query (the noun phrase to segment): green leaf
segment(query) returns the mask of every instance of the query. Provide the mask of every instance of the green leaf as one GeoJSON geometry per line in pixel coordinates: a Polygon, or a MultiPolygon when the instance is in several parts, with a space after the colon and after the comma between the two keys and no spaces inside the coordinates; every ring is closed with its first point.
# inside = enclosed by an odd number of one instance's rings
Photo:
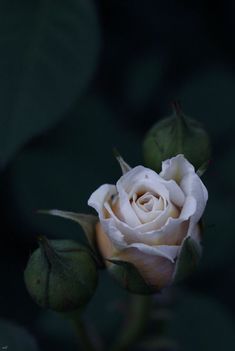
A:
{"type": "Polygon", "coordinates": [[[81,226],[92,249],[96,252],[97,250],[95,225],[96,225],[98,221],[98,217],[94,215],[85,214],[66,211],[63,211],[54,209],[52,210],[39,210],[38,212],[43,214],[48,214],[60,217],[71,220],[77,223],[81,226]]]}
{"type": "Polygon", "coordinates": [[[38,351],[39,349],[33,337],[23,328],[17,325],[12,323],[12,322],[1,319],[0,320],[0,350],[7,350],[12,351],[10,350],[19,351],[38,351]]]}
{"type": "Polygon", "coordinates": [[[91,0],[82,0],[56,1],[52,0],[31,2],[26,0],[22,1],[11,0],[0,2],[0,47],[1,51],[0,66],[0,73],[1,77],[0,84],[0,155],[1,163],[3,167],[16,151],[20,147],[34,136],[50,128],[62,118],[64,114],[88,86],[96,65],[99,48],[99,30],[97,19],[96,10],[91,0]]]}
{"type": "Polygon", "coordinates": [[[23,150],[8,169],[9,170],[5,179],[7,183],[3,185],[6,190],[6,197],[4,201],[8,213],[14,213],[14,223],[25,223],[23,232],[19,235],[27,236],[26,226],[36,235],[43,234],[51,238],[71,238],[81,241],[85,244],[86,240],[80,228],[70,221],[65,221],[55,217],[45,216],[40,216],[35,212],[39,209],[45,209],[58,208],[76,212],[89,213],[91,209],[87,204],[88,197],[103,183],[112,183],[120,177],[120,169],[112,154],[113,145],[118,145],[121,151],[125,150],[126,159],[131,159],[134,165],[139,164],[140,146],[140,141],[134,134],[121,125],[115,113],[105,104],[103,100],[92,97],[86,97],[62,123],[56,129],[52,130],[36,144],[31,145],[23,150]]]}
{"type": "Polygon", "coordinates": [[[184,241],[178,258],[176,264],[175,274],[174,281],[177,282],[181,281],[187,277],[194,271],[198,264],[201,254],[201,250],[199,246],[195,240],[190,237],[187,237],[184,241]]]}
{"type": "Polygon", "coordinates": [[[112,274],[122,287],[131,292],[137,294],[150,294],[156,292],[152,286],[148,285],[141,275],[140,274],[135,266],[129,262],[118,260],[120,259],[113,258],[109,258],[111,259],[107,259],[107,261],[113,263],[109,266],[109,270],[111,274],[112,274]]]}

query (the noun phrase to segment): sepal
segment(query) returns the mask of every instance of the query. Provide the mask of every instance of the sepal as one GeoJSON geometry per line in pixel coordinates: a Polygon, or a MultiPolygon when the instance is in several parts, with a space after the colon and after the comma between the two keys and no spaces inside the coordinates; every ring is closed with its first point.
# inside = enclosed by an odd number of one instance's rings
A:
{"type": "Polygon", "coordinates": [[[110,259],[106,259],[110,264],[108,265],[108,269],[111,274],[118,282],[121,286],[130,292],[134,294],[141,294],[145,295],[152,294],[156,292],[156,288],[148,284],[140,274],[138,270],[132,263],[125,261],[120,260],[117,258],[108,258],[110,259]]]}
{"type": "Polygon", "coordinates": [[[198,265],[201,255],[201,248],[199,244],[191,237],[186,237],[188,238],[185,238],[179,255],[176,262],[176,266],[174,276],[174,282],[177,283],[183,280],[189,276],[196,268],[198,265]]]}
{"type": "Polygon", "coordinates": [[[119,164],[122,171],[122,174],[124,174],[128,172],[132,169],[125,161],[122,157],[117,150],[118,149],[113,149],[114,156],[115,156],[119,164]]]}
{"type": "Polygon", "coordinates": [[[89,245],[99,266],[102,267],[102,259],[101,259],[99,251],[97,247],[96,238],[96,226],[98,222],[99,221],[97,216],[88,214],[77,213],[68,211],[65,211],[54,209],[50,210],[39,210],[38,213],[45,214],[47,214],[60,217],[71,220],[79,224],[82,228],[86,236],[89,245]]]}

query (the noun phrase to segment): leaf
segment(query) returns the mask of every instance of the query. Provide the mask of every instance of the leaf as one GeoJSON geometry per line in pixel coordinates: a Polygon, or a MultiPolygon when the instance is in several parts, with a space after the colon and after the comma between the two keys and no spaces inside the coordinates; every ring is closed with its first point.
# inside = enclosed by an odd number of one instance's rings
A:
{"type": "Polygon", "coordinates": [[[96,252],[96,242],[95,235],[96,237],[95,226],[98,221],[98,217],[93,215],[78,213],[53,209],[54,210],[39,210],[38,212],[43,214],[48,214],[68,219],[74,221],[80,225],[84,231],[88,241],[92,249],[93,248],[96,252]]]}
{"type": "Polygon", "coordinates": [[[82,0],[56,1],[52,0],[35,2],[10,0],[1,2],[0,7],[0,47],[1,51],[0,68],[0,149],[1,166],[4,166],[16,151],[29,140],[50,128],[62,118],[64,114],[88,86],[96,65],[99,47],[99,30],[95,8],[91,0],[82,0]]]}
{"type": "Polygon", "coordinates": [[[1,319],[0,320],[0,349],[3,350],[12,351],[10,350],[19,351],[38,351],[39,349],[33,337],[23,328],[11,322],[1,319]]]}
{"type": "MultiPolygon", "coordinates": [[[[112,183],[120,177],[120,170],[112,154],[113,145],[119,145],[121,150],[125,150],[126,158],[132,160],[134,165],[139,163],[137,149],[141,150],[139,140],[135,135],[131,134],[118,123],[118,119],[112,110],[106,106],[103,100],[92,97],[87,97],[74,109],[73,114],[66,116],[66,121],[62,122],[60,126],[49,133],[36,144],[29,146],[23,150],[8,169],[3,188],[6,190],[4,203],[7,213],[14,214],[14,223],[24,222],[24,229],[20,235],[27,236],[26,226],[36,235],[43,234],[51,238],[71,238],[82,241],[82,230],[70,222],[47,216],[40,216],[35,213],[38,209],[60,208],[75,212],[89,213],[92,209],[87,206],[88,197],[103,183],[112,183]]],[[[12,224],[12,214],[8,219],[12,224]]]]}
{"type": "Polygon", "coordinates": [[[190,275],[195,269],[198,264],[201,254],[201,250],[199,246],[195,240],[190,237],[187,237],[184,241],[178,258],[176,262],[176,266],[175,273],[174,281],[177,282],[181,281],[190,275]]]}
{"type": "Polygon", "coordinates": [[[129,291],[133,293],[140,294],[150,294],[156,292],[153,287],[152,287],[146,283],[146,282],[135,267],[134,265],[129,262],[119,260],[119,259],[114,258],[110,258],[106,260],[111,263],[113,264],[108,267],[110,272],[121,285],[122,286],[129,291]]]}

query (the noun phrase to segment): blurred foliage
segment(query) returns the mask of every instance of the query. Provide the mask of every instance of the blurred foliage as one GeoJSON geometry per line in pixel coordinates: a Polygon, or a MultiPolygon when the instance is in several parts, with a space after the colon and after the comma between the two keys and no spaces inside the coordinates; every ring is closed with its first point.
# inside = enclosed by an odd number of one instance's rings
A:
{"type": "MultiPolygon", "coordinates": [[[[162,2],[152,0],[140,1],[71,0],[66,2],[13,0],[1,3],[0,45],[1,99],[0,107],[1,229],[1,258],[0,273],[2,284],[0,295],[0,348],[8,344],[10,350],[35,350],[37,343],[41,350],[76,350],[77,346],[73,331],[67,321],[37,307],[28,296],[23,283],[23,271],[30,253],[36,246],[35,235],[42,234],[52,238],[74,238],[84,241],[83,234],[76,224],[65,220],[36,214],[37,209],[55,208],[90,213],[86,199],[102,183],[113,183],[120,175],[119,167],[112,155],[112,148],[116,146],[127,162],[134,166],[142,162],[141,143],[146,131],[159,119],[169,114],[171,99],[181,99],[185,113],[201,121],[212,138],[213,154],[209,169],[203,177],[209,191],[209,200],[205,219],[204,252],[198,271],[180,287],[188,291],[188,297],[177,302],[169,329],[184,351],[234,349],[235,290],[234,179],[235,123],[233,105],[235,95],[234,4],[232,0],[217,4],[211,0],[201,1],[169,0],[162,2]],[[24,328],[34,335],[36,342],[25,332],[24,328]],[[21,327],[15,326],[16,321],[21,327]]],[[[88,306],[88,317],[92,321],[91,330],[97,325],[102,336],[110,343],[125,312],[127,294],[103,271],[101,281],[94,298],[88,306]]]]}

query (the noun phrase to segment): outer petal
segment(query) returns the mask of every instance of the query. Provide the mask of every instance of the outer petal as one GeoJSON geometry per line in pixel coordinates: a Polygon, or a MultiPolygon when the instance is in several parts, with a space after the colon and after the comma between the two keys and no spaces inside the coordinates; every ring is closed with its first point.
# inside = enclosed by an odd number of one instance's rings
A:
{"type": "Polygon", "coordinates": [[[119,253],[117,257],[121,260],[125,261],[130,262],[137,268],[144,279],[148,284],[160,289],[170,284],[172,280],[175,264],[165,258],[156,255],[146,254],[142,252],[135,248],[130,248],[119,253]]]}
{"type": "Polygon", "coordinates": [[[168,259],[172,262],[174,263],[174,261],[177,255],[179,250],[179,246],[171,246],[165,245],[151,246],[141,243],[134,243],[128,246],[131,247],[136,248],[140,251],[148,255],[154,255],[164,257],[168,259]]]}
{"type": "Polygon", "coordinates": [[[157,184],[162,181],[161,177],[155,172],[152,170],[148,168],[146,168],[142,166],[136,166],[128,172],[123,175],[118,181],[117,183],[117,187],[118,193],[120,189],[125,189],[126,193],[130,193],[132,188],[137,182],[145,180],[150,184],[157,184]]]}
{"type": "Polygon", "coordinates": [[[104,204],[111,196],[116,194],[117,192],[116,187],[115,185],[105,184],[101,186],[94,192],[92,194],[88,200],[88,205],[92,207],[96,210],[99,215],[100,219],[104,217],[104,204]]]}
{"type": "MultiPolygon", "coordinates": [[[[206,189],[204,185],[196,173],[192,174],[188,174],[184,176],[180,184],[182,189],[185,193],[187,196],[187,201],[184,206],[187,211],[189,209],[189,205],[187,205],[190,199],[194,199],[196,206],[195,210],[193,214],[190,219],[190,225],[188,235],[191,235],[191,232],[200,219],[204,211],[208,197],[208,194],[206,189]]],[[[192,200],[191,201],[192,204],[192,200]]]]}
{"type": "Polygon", "coordinates": [[[175,180],[178,184],[184,176],[189,173],[193,173],[196,171],[195,170],[192,164],[188,162],[184,155],[181,154],[177,155],[177,156],[167,160],[162,163],[162,170],[160,174],[161,177],[167,180],[175,180]]]}

